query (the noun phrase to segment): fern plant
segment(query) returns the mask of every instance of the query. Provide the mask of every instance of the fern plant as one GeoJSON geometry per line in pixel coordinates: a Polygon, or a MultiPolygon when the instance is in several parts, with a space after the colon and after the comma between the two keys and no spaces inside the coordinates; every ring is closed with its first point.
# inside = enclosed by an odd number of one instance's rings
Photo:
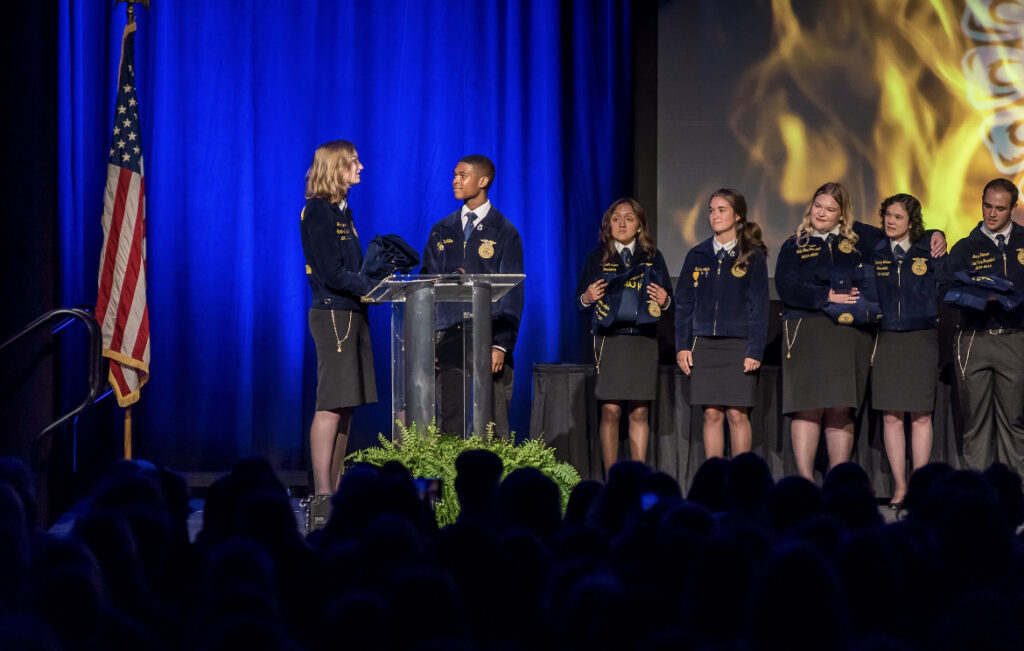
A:
{"type": "Polygon", "coordinates": [[[440,478],[442,486],[441,502],[436,505],[435,513],[439,526],[454,523],[460,509],[454,488],[454,480],[456,475],[455,460],[464,451],[470,449],[486,449],[496,454],[502,461],[505,475],[520,467],[534,467],[552,479],[559,488],[563,512],[572,489],[580,482],[580,475],[573,466],[556,458],[554,448],[545,445],[542,439],[529,439],[517,445],[508,440],[493,437],[493,423],[488,426],[483,437],[475,434],[465,439],[459,436],[440,433],[434,422],[421,431],[414,422],[407,427],[399,423],[401,434],[399,442],[394,442],[382,434],[378,435],[379,445],[354,452],[347,457],[348,462],[365,462],[380,466],[389,461],[399,461],[416,477],[440,478]]]}

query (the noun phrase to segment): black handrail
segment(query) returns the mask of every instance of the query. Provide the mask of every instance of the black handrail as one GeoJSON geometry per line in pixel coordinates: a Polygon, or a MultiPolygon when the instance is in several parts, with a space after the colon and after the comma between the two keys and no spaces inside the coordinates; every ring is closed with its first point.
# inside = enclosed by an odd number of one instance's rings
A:
{"type": "Polygon", "coordinates": [[[37,329],[61,319],[58,329],[71,320],[76,319],[82,321],[89,333],[89,392],[86,398],[76,407],[49,425],[36,436],[33,447],[36,448],[45,436],[86,409],[98,399],[106,386],[106,380],[102,371],[102,341],[100,327],[91,311],[79,308],[58,308],[41,315],[19,332],[0,345],[0,351],[37,329]]]}

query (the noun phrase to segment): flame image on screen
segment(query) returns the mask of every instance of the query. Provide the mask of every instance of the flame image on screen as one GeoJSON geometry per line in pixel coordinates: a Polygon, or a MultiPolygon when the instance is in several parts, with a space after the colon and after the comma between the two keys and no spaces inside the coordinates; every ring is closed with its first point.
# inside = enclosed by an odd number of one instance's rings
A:
{"type": "MultiPolygon", "coordinates": [[[[927,227],[944,229],[951,245],[979,222],[981,190],[987,181],[1001,175],[1019,184],[1024,176],[1024,4],[1024,0],[867,0],[851,2],[800,2],[796,0],[770,0],[771,46],[767,55],[751,63],[736,84],[728,116],[730,129],[747,154],[745,179],[756,179],[756,187],[745,187],[752,218],[763,225],[770,245],[776,246],[794,231],[815,188],[828,181],[840,181],[852,192],[856,219],[877,225],[880,200],[901,191],[920,198],[927,227]]],[[[688,244],[698,242],[708,195],[716,186],[711,182],[689,208],[675,210],[674,221],[688,244]]]]}

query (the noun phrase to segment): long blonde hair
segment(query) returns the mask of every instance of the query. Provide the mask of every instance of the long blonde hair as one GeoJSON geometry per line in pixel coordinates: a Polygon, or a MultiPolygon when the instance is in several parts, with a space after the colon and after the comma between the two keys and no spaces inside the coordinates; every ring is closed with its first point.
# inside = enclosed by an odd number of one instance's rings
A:
{"type": "Polygon", "coordinates": [[[306,183],[305,198],[321,198],[333,203],[338,203],[347,197],[349,186],[344,177],[352,168],[355,163],[355,147],[351,142],[344,140],[336,140],[322,144],[315,150],[312,162],[305,176],[306,183]]]}
{"type": "Polygon", "coordinates": [[[813,194],[806,208],[801,222],[796,231],[797,244],[804,245],[810,240],[814,230],[811,224],[811,213],[814,202],[819,195],[826,194],[832,197],[839,204],[840,212],[839,232],[841,237],[846,239],[855,244],[859,238],[853,230],[854,217],[852,201],[849,194],[843,186],[836,182],[828,182],[819,187],[813,194]]]}

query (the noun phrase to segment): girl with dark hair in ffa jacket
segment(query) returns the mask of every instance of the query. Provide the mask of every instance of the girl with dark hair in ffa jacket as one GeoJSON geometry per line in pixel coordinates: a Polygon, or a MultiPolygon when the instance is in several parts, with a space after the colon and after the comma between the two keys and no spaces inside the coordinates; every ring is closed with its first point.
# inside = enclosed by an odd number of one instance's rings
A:
{"type": "Polygon", "coordinates": [[[775,275],[776,288],[783,305],[783,412],[792,414],[791,434],[797,470],[805,478],[813,480],[814,462],[823,424],[830,468],[851,459],[854,435],[852,411],[862,405],[869,372],[872,335],[866,326],[878,318],[874,292],[874,276],[870,266],[874,242],[867,242],[854,231],[855,220],[848,192],[839,183],[826,183],[816,190],[794,235],[789,237],[780,248],[775,275]]]}
{"type": "Polygon", "coordinates": [[[618,459],[619,426],[624,404],[628,415],[630,459],[643,462],[646,458],[649,404],[656,392],[658,348],[656,323],[671,301],[671,280],[665,260],[650,240],[645,211],[635,199],[625,198],[615,201],[603,215],[600,234],[600,245],[588,255],[576,289],[575,303],[579,311],[593,310],[594,353],[598,376],[595,391],[596,399],[601,402],[600,437],[605,474],[618,459]]]}
{"type": "Polygon", "coordinates": [[[317,390],[316,409],[310,432],[311,457],[315,495],[311,510],[313,526],[322,525],[318,518],[325,518],[329,497],[336,489],[344,458],[354,407],[376,401],[375,378],[366,307],[359,299],[373,288],[372,281],[359,273],[364,255],[347,203],[347,191],[359,181],[363,166],[352,143],[340,140],[326,143],[317,148],[306,176],[306,205],[302,212],[301,239],[312,296],[309,325],[317,354],[317,390]]]}
{"type": "Polygon", "coordinates": [[[920,202],[911,194],[898,194],[883,200],[879,212],[885,236],[875,247],[873,259],[879,303],[883,314],[872,358],[871,386],[873,409],[883,411],[883,428],[886,453],[893,473],[894,487],[890,508],[900,507],[907,491],[906,444],[903,414],[910,413],[912,462],[914,471],[928,463],[933,439],[932,416],[934,405],[939,352],[937,331],[938,301],[937,292],[938,260],[934,258],[924,228],[920,202]]]}
{"type": "Polygon", "coordinates": [[[747,204],[740,191],[726,188],[713,193],[708,203],[709,222],[714,235],[689,251],[683,264],[675,294],[677,364],[690,377],[690,403],[704,406],[703,441],[707,458],[724,456],[724,422],[728,417],[731,452],[734,456],[752,449],[752,431],[748,413],[753,404],[757,373],[763,356],[767,331],[768,295],[767,252],[759,225],[746,220],[747,204]]]}

